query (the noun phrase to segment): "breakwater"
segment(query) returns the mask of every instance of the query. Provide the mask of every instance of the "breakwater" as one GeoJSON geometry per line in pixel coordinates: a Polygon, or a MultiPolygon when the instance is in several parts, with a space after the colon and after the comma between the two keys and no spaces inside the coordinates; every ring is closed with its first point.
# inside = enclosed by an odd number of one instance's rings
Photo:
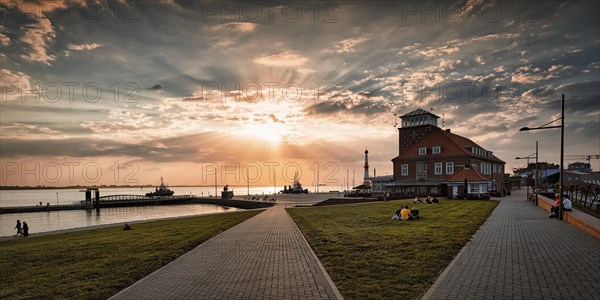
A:
{"type": "MultiPolygon", "coordinates": [[[[99,201],[99,206],[93,208],[126,207],[160,205],[196,204],[210,204],[245,209],[263,208],[275,205],[271,202],[244,200],[223,199],[208,197],[207,198],[178,196],[179,197],[167,197],[129,200],[125,199],[121,200],[99,201]]],[[[49,205],[9,207],[0,207],[0,214],[18,213],[39,212],[59,211],[66,210],[85,210],[86,206],[83,204],[59,205],[49,205]]]]}

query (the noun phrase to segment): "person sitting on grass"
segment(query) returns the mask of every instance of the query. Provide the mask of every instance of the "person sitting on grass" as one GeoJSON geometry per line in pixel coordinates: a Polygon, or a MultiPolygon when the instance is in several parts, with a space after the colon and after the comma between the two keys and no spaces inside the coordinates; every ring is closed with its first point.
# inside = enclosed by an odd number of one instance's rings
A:
{"type": "Polygon", "coordinates": [[[429,204],[433,203],[431,197],[428,195],[425,200],[425,203],[429,204]]]}
{"type": "Polygon", "coordinates": [[[400,218],[400,214],[402,207],[401,207],[397,209],[394,214],[392,218],[392,220],[398,220],[400,218]]]}
{"type": "Polygon", "coordinates": [[[413,208],[410,212],[410,213],[413,217],[415,220],[419,220],[420,216],[419,214],[419,210],[415,207],[413,207],[413,208]]]}
{"type": "Polygon", "coordinates": [[[416,199],[412,202],[415,204],[424,203],[422,200],[417,197],[414,198],[416,199]]]}
{"type": "Polygon", "coordinates": [[[132,228],[129,224],[125,223],[123,230],[125,231],[128,230],[132,230],[132,228]]]}
{"type": "Polygon", "coordinates": [[[413,220],[414,218],[410,213],[410,212],[407,205],[401,210],[400,215],[400,220],[406,221],[407,220],[413,220]]]}
{"type": "Polygon", "coordinates": [[[433,202],[431,203],[439,203],[439,200],[435,197],[433,197],[431,201],[433,202]]]}

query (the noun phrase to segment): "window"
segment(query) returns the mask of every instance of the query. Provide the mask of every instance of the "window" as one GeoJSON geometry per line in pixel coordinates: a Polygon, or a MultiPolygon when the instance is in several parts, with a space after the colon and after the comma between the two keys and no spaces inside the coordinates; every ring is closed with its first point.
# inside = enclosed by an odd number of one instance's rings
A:
{"type": "Polygon", "coordinates": [[[434,173],[435,175],[439,175],[443,174],[442,167],[442,162],[435,162],[434,167],[434,173]]]}
{"type": "Polygon", "coordinates": [[[419,148],[419,155],[426,155],[427,153],[427,148],[423,147],[421,148],[419,148]]]}
{"type": "Polygon", "coordinates": [[[432,154],[440,154],[441,152],[441,146],[434,146],[436,147],[432,147],[432,154]]]}
{"type": "Polygon", "coordinates": [[[452,162],[446,162],[446,174],[453,174],[454,172],[454,163],[452,162]]]}
{"type": "Polygon", "coordinates": [[[408,164],[402,164],[401,167],[401,175],[404,176],[408,176],[408,164]]]}
{"type": "Polygon", "coordinates": [[[493,164],[493,173],[497,173],[497,165],[493,164]]]}

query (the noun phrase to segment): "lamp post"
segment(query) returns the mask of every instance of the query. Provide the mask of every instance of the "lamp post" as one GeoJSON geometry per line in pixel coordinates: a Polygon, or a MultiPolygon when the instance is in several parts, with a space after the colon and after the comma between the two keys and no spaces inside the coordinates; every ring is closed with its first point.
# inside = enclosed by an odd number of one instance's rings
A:
{"type": "Polygon", "coordinates": [[[560,128],[561,130],[560,157],[560,182],[559,193],[560,201],[558,219],[563,221],[563,198],[564,162],[564,127],[565,123],[564,110],[564,100],[565,96],[562,93],[561,110],[561,116],[560,118],[547,123],[539,127],[532,128],[526,127],[521,128],[519,131],[526,131],[544,129],[560,128]],[[559,120],[561,121],[560,125],[556,126],[547,126],[550,124],[559,120]]]}
{"type": "MultiPolygon", "coordinates": [[[[535,173],[536,175],[534,179],[534,192],[535,196],[533,201],[532,201],[537,207],[537,194],[538,174],[538,141],[536,141],[536,152],[533,154],[529,155],[525,157],[516,157],[515,159],[517,160],[522,159],[526,159],[527,161],[527,167],[528,169],[530,165],[529,163],[529,159],[535,157],[536,162],[535,173]]],[[[527,197],[529,197],[529,186],[527,183],[527,197]]]]}

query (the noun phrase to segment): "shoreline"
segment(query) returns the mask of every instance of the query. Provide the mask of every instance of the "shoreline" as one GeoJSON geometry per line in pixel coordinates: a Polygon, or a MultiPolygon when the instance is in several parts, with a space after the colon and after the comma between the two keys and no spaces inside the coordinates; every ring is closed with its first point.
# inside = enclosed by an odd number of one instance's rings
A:
{"type": "MultiPolygon", "coordinates": [[[[151,222],[168,220],[188,218],[192,218],[196,217],[214,215],[235,213],[239,212],[248,211],[261,210],[265,208],[255,208],[253,209],[247,209],[234,211],[216,212],[204,214],[191,215],[160,218],[133,221],[129,222],[120,222],[107,224],[87,226],[83,227],[78,227],[63,229],[47,231],[43,232],[31,233],[27,238],[32,238],[55,235],[66,233],[77,232],[97,229],[113,227],[122,226],[126,223],[131,225],[151,222]]],[[[17,237],[12,235],[10,236],[0,236],[0,243],[15,240],[23,239],[26,237],[17,237]]]]}

